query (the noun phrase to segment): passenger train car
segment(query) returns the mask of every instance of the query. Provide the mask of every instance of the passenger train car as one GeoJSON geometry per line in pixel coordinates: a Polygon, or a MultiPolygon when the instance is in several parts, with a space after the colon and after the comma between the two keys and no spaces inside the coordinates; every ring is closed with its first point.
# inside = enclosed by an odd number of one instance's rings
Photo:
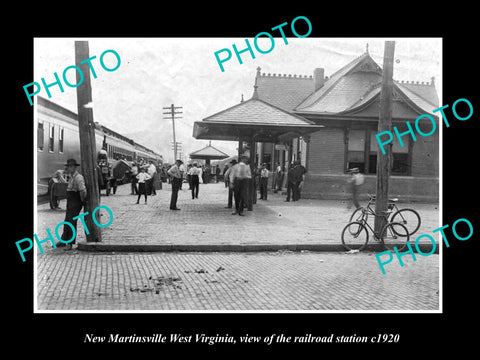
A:
{"type": "MultiPolygon", "coordinates": [[[[58,105],[38,95],[37,100],[37,190],[37,196],[46,194],[48,190],[48,181],[57,170],[63,169],[67,159],[74,158],[80,163],[80,147],[78,121],[77,114],[58,105]]],[[[163,159],[161,155],[138,143],[96,122],[96,149],[97,153],[105,145],[109,162],[123,158],[128,161],[152,160],[159,165],[163,165],[163,159]]]]}

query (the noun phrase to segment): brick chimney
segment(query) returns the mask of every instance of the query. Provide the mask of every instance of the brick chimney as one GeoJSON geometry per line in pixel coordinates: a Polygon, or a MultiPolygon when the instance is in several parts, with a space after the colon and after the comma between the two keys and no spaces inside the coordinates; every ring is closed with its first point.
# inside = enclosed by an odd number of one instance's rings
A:
{"type": "Polygon", "coordinates": [[[322,87],[325,81],[324,72],[324,68],[316,68],[314,71],[314,76],[313,74],[315,89],[315,91],[322,87]]]}

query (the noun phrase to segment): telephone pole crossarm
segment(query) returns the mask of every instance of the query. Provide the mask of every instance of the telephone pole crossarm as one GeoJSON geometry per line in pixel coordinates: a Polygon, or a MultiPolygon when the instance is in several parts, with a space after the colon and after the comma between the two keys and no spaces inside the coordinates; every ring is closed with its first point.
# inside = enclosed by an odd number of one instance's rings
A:
{"type": "Polygon", "coordinates": [[[167,112],[163,112],[164,115],[170,115],[170,117],[164,117],[164,119],[172,119],[173,137],[173,142],[174,160],[177,160],[177,147],[179,143],[176,142],[175,127],[175,119],[179,119],[183,118],[174,115],[181,114],[183,113],[180,111],[174,111],[177,109],[181,109],[184,107],[175,107],[172,103],[170,107],[163,107],[164,110],[171,110],[167,112]]]}

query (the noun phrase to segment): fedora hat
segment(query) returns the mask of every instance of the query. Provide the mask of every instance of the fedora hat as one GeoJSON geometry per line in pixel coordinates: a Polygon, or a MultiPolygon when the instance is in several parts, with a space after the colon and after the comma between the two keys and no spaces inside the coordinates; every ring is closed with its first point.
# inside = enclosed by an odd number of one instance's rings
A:
{"type": "Polygon", "coordinates": [[[77,166],[81,166],[81,165],[77,163],[75,159],[68,159],[66,164],[64,165],[67,166],[71,166],[69,165],[77,166]]]}

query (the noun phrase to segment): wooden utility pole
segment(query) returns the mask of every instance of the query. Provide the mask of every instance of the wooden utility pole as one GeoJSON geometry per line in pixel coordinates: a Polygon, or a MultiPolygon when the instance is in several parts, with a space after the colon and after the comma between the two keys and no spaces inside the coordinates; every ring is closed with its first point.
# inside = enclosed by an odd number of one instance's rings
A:
{"type": "MultiPolygon", "coordinates": [[[[100,198],[98,183],[98,178],[96,158],[95,125],[93,118],[93,110],[91,106],[92,98],[89,62],[81,63],[83,61],[90,58],[89,51],[88,41],[75,41],[75,64],[83,72],[83,82],[77,88],[77,101],[81,159],[81,165],[87,191],[85,210],[90,216],[83,217],[90,233],[86,236],[87,242],[99,242],[102,240],[101,235],[101,229],[95,224],[91,215],[93,210],[98,207],[100,198]]],[[[82,81],[80,73],[77,71],[76,76],[77,84],[82,81]]],[[[97,210],[97,222],[100,223],[99,219],[100,215],[97,210]]]]}
{"type": "MultiPolygon", "coordinates": [[[[170,107],[164,107],[162,108],[166,110],[170,110],[169,112],[165,112],[162,114],[170,115],[172,120],[173,134],[174,155],[174,161],[178,160],[177,159],[177,145],[175,131],[175,115],[178,114],[182,114],[182,112],[177,112],[174,110],[178,109],[182,109],[182,107],[175,107],[172,103],[170,107]]],[[[164,119],[169,119],[169,117],[164,117],[164,119]]],[[[178,119],[182,118],[177,116],[177,120],[178,119]]]]}
{"type": "MultiPolygon", "coordinates": [[[[378,129],[378,133],[392,130],[392,123],[391,119],[392,105],[393,79],[393,66],[395,43],[394,41],[385,41],[382,84],[381,91],[379,120],[378,129]]],[[[387,147],[385,156],[381,151],[380,146],[377,152],[377,171],[376,194],[375,212],[380,216],[375,216],[374,228],[376,232],[380,232],[387,219],[383,216],[386,212],[388,207],[388,198],[389,184],[390,168],[392,152],[391,142],[387,147]]]]}

